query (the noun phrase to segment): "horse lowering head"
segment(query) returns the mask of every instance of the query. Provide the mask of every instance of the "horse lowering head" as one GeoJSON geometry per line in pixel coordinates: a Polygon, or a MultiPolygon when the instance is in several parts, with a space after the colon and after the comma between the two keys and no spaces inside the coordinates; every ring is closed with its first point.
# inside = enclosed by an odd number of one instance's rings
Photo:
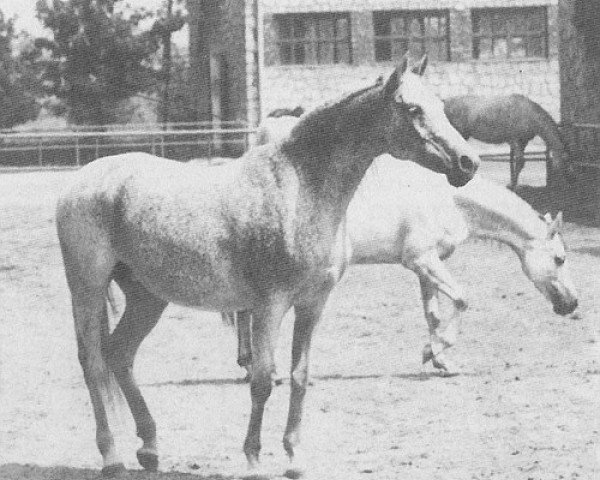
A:
{"type": "Polygon", "coordinates": [[[546,237],[542,240],[532,240],[526,247],[521,259],[524,272],[537,288],[552,304],[555,314],[566,315],[571,313],[578,307],[577,293],[570,276],[566,261],[566,250],[562,234],[562,212],[560,212],[553,221],[549,213],[544,217],[548,230],[546,237]]]}
{"type": "Polygon", "coordinates": [[[407,57],[403,59],[400,65],[383,86],[386,103],[391,112],[391,120],[386,129],[386,139],[391,155],[400,158],[408,157],[431,170],[446,174],[450,184],[454,186],[463,186],[473,177],[480,163],[480,158],[474,150],[452,126],[445,114],[443,103],[423,81],[422,76],[427,64],[427,57],[425,56],[411,69],[407,69],[407,57]],[[401,137],[395,133],[400,131],[406,133],[401,137]]]}

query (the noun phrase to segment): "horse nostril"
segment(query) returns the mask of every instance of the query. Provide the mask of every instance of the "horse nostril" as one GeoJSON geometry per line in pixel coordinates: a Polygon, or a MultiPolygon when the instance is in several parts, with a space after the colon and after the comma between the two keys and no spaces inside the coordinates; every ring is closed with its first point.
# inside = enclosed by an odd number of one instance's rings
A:
{"type": "Polygon", "coordinates": [[[469,156],[464,155],[459,157],[458,165],[459,169],[464,172],[470,174],[474,174],[477,169],[477,165],[476,164],[469,156]]]}

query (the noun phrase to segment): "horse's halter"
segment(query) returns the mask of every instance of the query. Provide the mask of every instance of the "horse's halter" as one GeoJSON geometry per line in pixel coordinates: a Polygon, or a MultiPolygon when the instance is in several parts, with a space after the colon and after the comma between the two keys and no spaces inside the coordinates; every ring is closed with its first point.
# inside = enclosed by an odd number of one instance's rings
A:
{"type": "Polygon", "coordinates": [[[448,154],[447,150],[432,131],[424,125],[423,118],[425,113],[420,105],[407,103],[401,93],[396,95],[395,99],[399,106],[400,106],[406,110],[406,114],[410,121],[413,127],[425,144],[433,150],[431,153],[438,155],[443,161],[447,168],[452,168],[452,157],[448,154]]]}

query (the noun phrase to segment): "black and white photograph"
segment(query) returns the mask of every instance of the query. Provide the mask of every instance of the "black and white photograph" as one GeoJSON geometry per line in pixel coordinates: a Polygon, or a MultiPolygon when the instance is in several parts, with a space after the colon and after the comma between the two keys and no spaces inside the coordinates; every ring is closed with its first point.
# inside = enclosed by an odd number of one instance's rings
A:
{"type": "Polygon", "coordinates": [[[0,480],[600,480],[600,0],[0,0],[0,322],[0,480]]]}

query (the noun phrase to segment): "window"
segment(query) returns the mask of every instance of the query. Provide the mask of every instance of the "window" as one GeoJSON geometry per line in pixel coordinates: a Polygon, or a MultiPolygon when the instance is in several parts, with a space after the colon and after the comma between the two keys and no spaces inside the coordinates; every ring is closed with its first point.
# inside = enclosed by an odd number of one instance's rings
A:
{"type": "Polygon", "coordinates": [[[374,12],[373,16],[375,36],[375,55],[376,61],[385,61],[398,60],[407,52],[414,57],[419,57],[426,53],[433,59],[440,60],[450,60],[449,27],[449,12],[445,11],[390,11],[374,12]]]}
{"type": "Polygon", "coordinates": [[[525,8],[477,9],[472,11],[473,39],[473,56],[477,59],[492,59],[538,57],[546,57],[548,49],[547,14],[546,7],[529,7],[525,8]]]}
{"type": "Polygon", "coordinates": [[[276,18],[278,26],[278,46],[280,63],[285,65],[294,64],[322,64],[351,63],[350,23],[348,14],[327,13],[325,14],[303,14],[281,15],[276,18]]]}

